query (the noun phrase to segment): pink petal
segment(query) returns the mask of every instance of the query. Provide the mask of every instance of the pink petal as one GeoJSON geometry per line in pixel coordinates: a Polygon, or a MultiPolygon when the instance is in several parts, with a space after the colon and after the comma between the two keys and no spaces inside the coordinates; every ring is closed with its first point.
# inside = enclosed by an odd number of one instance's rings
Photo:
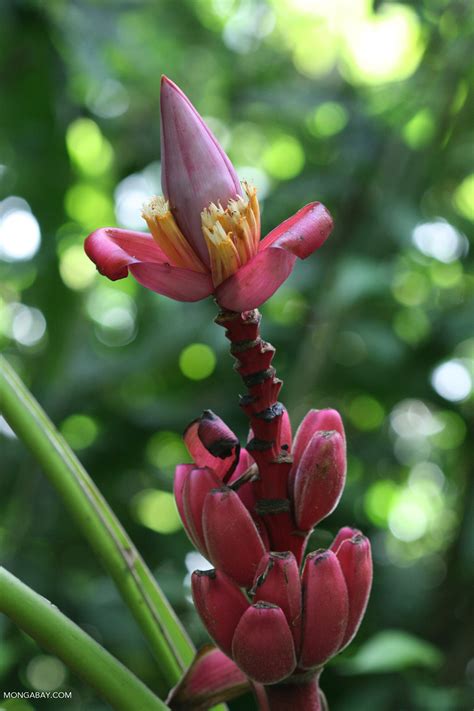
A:
{"type": "Polygon", "coordinates": [[[138,282],[147,288],[160,294],[179,301],[194,302],[205,298],[211,294],[214,289],[209,275],[172,266],[168,264],[144,263],[130,264],[129,270],[138,282]]]}
{"type": "Polygon", "coordinates": [[[259,306],[269,298],[288,277],[292,270],[296,257],[285,249],[271,248],[259,252],[233,275],[220,284],[216,290],[216,299],[221,307],[238,312],[250,310],[259,306]]]}
{"type": "Polygon", "coordinates": [[[96,265],[100,273],[112,280],[124,278],[128,275],[128,266],[135,263],[140,262],[163,264],[169,261],[168,259],[149,234],[110,227],[106,227],[95,231],[86,238],[84,246],[86,253],[96,265]]]}
{"type": "Polygon", "coordinates": [[[273,230],[260,242],[259,251],[263,251],[270,247],[277,247],[287,250],[301,259],[305,259],[323,244],[333,229],[333,220],[327,209],[320,202],[313,202],[300,209],[297,213],[283,222],[273,230]]]}

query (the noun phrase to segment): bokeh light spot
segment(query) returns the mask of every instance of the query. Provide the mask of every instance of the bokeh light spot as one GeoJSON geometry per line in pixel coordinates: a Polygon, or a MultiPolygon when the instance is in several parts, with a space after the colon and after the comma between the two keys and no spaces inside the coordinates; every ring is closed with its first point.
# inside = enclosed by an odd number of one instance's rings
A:
{"type": "Polygon", "coordinates": [[[412,307],[399,310],[395,315],[393,321],[393,328],[398,337],[402,340],[411,345],[415,345],[424,340],[428,335],[431,329],[429,318],[422,308],[412,307]]]}
{"type": "Polygon", "coordinates": [[[357,395],[352,401],[349,406],[348,413],[349,417],[356,428],[363,431],[370,431],[379,428],[384,420],[385,414],[384,409],[379,401],[369,395],[357,395]]]}
{"type": "Polygon", "coordinates": [[[196,570],[204,571],[206,570],[210,570],[214,567],[202,554],[195,551],[191,551],[185,555],[185,562],[187,573],[184,579],[183,584],[187,587],[191,587],[191,579],[192,573],[196,570]]]}
{"type": "Polygon", "coordinates": [[[192,380],[201,380],[210,376],[214,370],[216,365],[216,357],[214,352],[208,345],[200,343],[194,343],[183,349],[179,357],[179,366],[182,373],[188,378],[192,380]]]}
{"type": "Polygon", "coordinates": [[[26,676],[31,687],[36,690],[48,692],[58,689],[65,681],[67,677],[67,670],[64,664],[54,656],[42,655],[32,658],[26,667],[26,676]]]}
{"type": "Polygon", "coordinates": [[[182,525],[176,506],[173,494],[156,489],[146,489],[135,496],[132,501],[132,509],[138,522],[144,526],[158,533],[165,534],[172,534],[181,529],[182,525]]]}
{"type": "Polygon", "coordinates": [[[458,402],[467,398],[470,394],[472,390],[472,379],[469,371],[463,362],[460,360],[453,359],[438,366],[433,372],[431,379],[431,384],[438,394],[445,399],[454,402],[458,402]]]}
{"type": "Polygon", "coordinates": [[[83,247],[79,245],[72,245],[62,252],[59,263],[59,269],[61,277],[65,285],[71,289],[76,290],[81,290],[86,288],[91,285],[96,276],[96,269],[94,265],[85,253],[83,247]]]}
{"type": "Polygon", "coordinates": [[[146,169],[139,173],[135,173],[127,176],[117,185],[114,195],[115,201],[115,211],[117,219],[120,225],[132,229],[144,230],[146,226],[144,221],[141,215],[143,203],[149,200],[152,195],[161,193],[161,165],[158,161],[149,165],[146,169]]]}
{"type": "Polygon", "coordinates": [[[229,153],[231,158],[235,164],[253,164],[261,158],[266,142],[266,138],[261,128],[256,124],[249,122],[243,122],[236,125],[232,131],[229,149],[229,153]]]}
{"type": "Polygon", "coordinates": [[[430,143],[435,133],[436,124],[432,113],[427,109],[423,109],[412,117],[404,127],[402,133],[405,141],[412,149],[421,149],[430,143]]]}
{"type": "Polygon", "coordinates": [[[464,274],[462,266],[459,260],[448,264],[436,262],[430,265],[430,277],[433,283],[443,289],[450,289],[462,283],[464,274]]]}
{"type": "Polygon", "coordinates": [[[114,79],[100,80],[98,85],[91,87],[87,95],[86,100],[91,110],[98,116],[104,118],[114,118],[121,115],[127,111],[130,103],[128,92],[122,84],[114,79]]]}
{"type": "Polygon", "coordinates": [[[407,399],[398,403],[393,409],[390,415],[390,424],[394,432],[402,438],[422,438],[430,436],[441,431],[442,425],[437,417],[433,414],[428,406],[422,400],[407,399]]]}
{"type": "Polygon", "coordinates": [[[86,183],[78,183],[69,188],[66,194],[65,201],[65,207],[69,216],[80,224],[85,228],[91,231],[97,227],[97,225],[113,223],[114,217],[112,203],[110,197],[97,187],[86,183]]]}
{"type": "Polygon", "coordinates": [[[421,38],[420,25],[416,12],[411,8],[397,3],[383,4],[377,13],[358,20],[354,18],[353,22],[347,22],[345,36],[346,50],[345,54],[346,68],[352,81],[376,85],[405,79],[414,72],[420,60],[423,49],[421,38]]]}
{"type": "Polygon", "coordinates": [[[440,426],[439,431],[436,432],[431,439],[434,445],[440,449],[445,450],[455,449],[461,445],[465,439],[467,432],[467,427],[465,422],[459,414],[448,410],[436,413],[440,426]]]}
{"type": "Polygon", "coordinates": [[[348,122],[348,113],[344,106],[336,102],[325,102],[320,105],[308,119],[308,127],[311,133],[318,137],[330,137],[342,131],[348,122]]]}
{"type": "Polygon", "coordinates": [[[386,527],[391,508],[399,492],[399,487],[392,480],[380,480],[371,485],[367,491],[364,498],[364,508],[367,515],[372,522],[379,526],[386,527]]]}
{"type": "Polygon", "coordinates": [[[13,303],[8,305],[8,310],[10,317],[10,324],[8,330],[9,335],[22,345],[28,347],[34,346],[41,341],[46,331],[46,321],[42,312],[38,309],[29,307],[20,303],[13,303]]]}
{"type": "Polygon", "coordinates": [[[420,538],[425,534],[428,524],[428,519],[425,511],[421,503],[407,496],[403,496],[395,504],[389,514],[389,527],[392,534],[401,541],[407,542],[411,542],[420,538]]]}
{"type": "Polygon", "coordinates": [[[27,203],[20,198],[12,196],[0,203],[0,259],[11,262],[31,259],[37,252],[40,246],[41,240],[40,228],[37,220],[31,212],[27,203]]]}
{"type": "Polygon", "coordinates": [[[122,346],[131,342],[136,334],[136,306],[132,298],[122,291],[116,288],[111,288],[103,284],[99,284],[89,293],[87,301],[87,313],[95,321],[97,338],[105,345],[112,347],[122,346]]]}
{"type": "Polygon", "coordinates": [[[465,178],[457,188],[455,189],[453,197],[453,204],[458,213],[467,219],[474,222],[474,173],[465,178]]]}
{"type": "Polygon", "coordinates": [[[412,240],[416,247],[424,254],[445,263],[449,263],[461,257],[467,250],[467,239],[457,231],[454,227],[444,220],[441,220],[420,224],[413,231],[412,236],[412,240]]]}
{"type": "Polygon", "coordinates": [[[430,289],[430,285],[426,276],[418,272],[412,271],[402,271],[395,275],[392,284],[392,291],[397,301],[406,306],[417,306],[425,302],[428,297],[430,289]]]}
{"type": "Polygon", "coordinates": [[[97,422],[91,417],[83,414],[73,414],[68,417],[61,423],[60,430],[68,443],[74,450],[81,450],[87,448],[94,442],[98,435],[99,429],[97,422]]]}
{"type": "Polygon", "coordinates": [[[272,142],[265,150],[263,156],[263,160],[264,166],[270,175],[279,180],[288,180],[297,176],[303,168],[305,160],[304,151],[299,141],[295,137],[285,134],[276,138],[272,142]]]}
{"type": "Polygon", "coordinates": [[[332,35],[324,24],[317,24],[313,22],[308,27],[299,27],[298,38],[293,47],[293,62],[299,73],[310,78],[314,78],[321,77],[328,73],[334,66],[337,56],[337,46],[332,35]]]}
{"type": "Polygon", "coordinates": [[[74,121],[68,128],[66,134],[66,143],[69,154],[73,162],[80,171],[86,175],[95,176],[101,175],[109,169],[112,163],[113,157],[113,153],[111,145],[103,136],[98,125],[90,119],[85,118],[81,118],[74,121]]]}
{"type": "Polygon", "coordinates": [[[183,441],[182,436],[175,432],[169,431],[161,431],[154,434],[148,442],[146,449],[146,455],[149,462],[156,467],[161,470],[172,474],[176,465],[180,463],[191,461],[186,447],[183,441]]]}

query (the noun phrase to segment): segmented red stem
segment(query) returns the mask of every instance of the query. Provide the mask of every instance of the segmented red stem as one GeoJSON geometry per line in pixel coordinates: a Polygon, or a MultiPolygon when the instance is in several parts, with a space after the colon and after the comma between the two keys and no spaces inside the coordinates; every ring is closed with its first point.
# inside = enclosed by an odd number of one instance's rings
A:
{"type": "Polygon", "coordinates": [[[221,310],[215,322],[226,329],[226,337],[231,343],[231,353],[236,361],[234,368],[240,375],[248,391],[240,400],[240,405],[248,417],[253,435],[246,447],[258,465],[259,474],[254,486],[257,498],[256,511],[264,520],[270,537],[272,550],[279,551],[292,550],[299,563],[303,555],[307,534],[297,530],[293,517],[288,492],[288,477],[292,462],[291,456],[285,448],[280,438],[281,423],[284,410],[277,398],[283,383],[276,376],[276,369],[271,365],[276,349],[260,337],[261,315],[257,309],[241,313],[221,310]]]}

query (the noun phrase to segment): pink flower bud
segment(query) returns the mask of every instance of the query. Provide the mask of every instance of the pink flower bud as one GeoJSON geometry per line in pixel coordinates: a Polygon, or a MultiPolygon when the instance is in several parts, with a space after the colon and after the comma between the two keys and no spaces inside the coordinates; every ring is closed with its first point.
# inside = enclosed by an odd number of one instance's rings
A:
{"type": "Polygon", "coordinates": [[[209,707],[220,702],[223,698],[229,700],[250,690],[250,682],[233,661],[220,650],[208,645],[198,651],[191,665],[177,685],[171,691],[166,701],[167,705],[172,709],[197,708],[209,707]]]}
{"type": "Polygon", "coordinates": [[[299,569],[295,556],[290,552],[284,552],[278,553],[270,552],[263,557],[258,567],[254,586],[251,592],[254,602],[266,601],[279,606],[284,613],[293,636],[296,649],[299,649],[301,634],[301,613],[302,599],[299,569]]]}
{"type": "Polygon", "coordinates": [[[170,204],[171,210],[179,227],[203,262],[209,265],[209,254],[203,234],[201,222],[201,212],[212,203],[216,204],[220,203],[225,210],[229,201],[242,194],[240,183],[236,173],[230,161],[212,133],[184,93],[167,77],[163,77],[161,84],[161,140],[162,186],[164,194],[170,204]]]}
{"type": "Polygon", "coordinates": [[[184,483],[182,499],[185,519],[187,523],[187,528],[192,532],[192,540],[206,558],[209,554],[206,546],[203,528],[203,508],[205,500],[210,491],[216,487],[220,486],[221,482],[212,470],[208,468],[194,468],[189,472],[184,483]]]}
{"type": "Polygon", "coordinates": [[[276,683],[291,675],[296,666],[296,659],[293,640],[287,621],[283,612],[278,606],[265,602],[259,602],[247,609],[240,620],[235,631],[232,644],[233,659],[245,674],[255,681],[262,684],[271,684],[276,683]]]}
{"type": "Polygon", "coordinates": [[[221,459],[225,459],[231,456],[235,453],[235,448],[240,446],[238,439],[221,418],[216,415],[210,410],[205,410],[198,420],[198,436],[204,446],[213,456],[221,459]]]}
{"type": "Polygon", "coordinates": [[[191,581],[193,600],[199,615],[210,636],[226,655],[232,656],[232,641],[235,630],[242,616],[249,607],[249,603],[243,594],[222,572],[214,570],[196,571],[192,574],[191,581]]]}
{"type": "Polygon", "coordinates": [[[213,564],[232,579],[237,585],[247,588],[251,586],[259,563],[266,550],[261,536],[251,516],[237,494],[228,487],[212,490],[205,499],[203,511],[203,524],[205,541],[209,556],[213,564]]]}
{"type": "Polygon", "coordinates": [[[294,462],[298,462],[302,456],[306,447],[315,433],[319,431],[327,431],[336,430],[345,440],[345,435],[342,420],[338,412],[333,409],[327,409],[319,410],[311,409],[305,416],[300,424],[296,433],[293,448],[294,462]]]}
{"type": "Polygon", "coordinates": [[[337,652],[342,642],[347,625],[349,608],[347,588],[343,574],[336,555],[330,551],[317,551],[307,556],[303,572],[303,610],[302,641],[299,665],[307,669],[322,665],[337,652]]]}
{"type": "Polygon", "coordinates": [[[347,627],[340,648],[346,647],[356,635],[366,609],[370,593],[372,581],[372,563],[370,542],[364,535],[358,534],[349,539],[344,540],[337,550],[336,555],[345,579],[348,592],[349,610],[347,627]]]}
{"type": "Polygon", "coordinates": [[[296,465],[294,480],[294,508],[296,521],[299,528],[304,531],[310,530],[318,523],[332,512],[337,505],[344,487],[346,470],[345,442],[337,431],[323,432],[316,431],[296,465]]]}
{"type": "Polygon", "coordinates": [[[223,421],[223,420],[207,409],[200,417],[190,423],[184,433],[184,441],[189,452],[198,467],[210,467],[221,480],[227,478],[238,464],[240,447],[239,440],[223,421]]]}

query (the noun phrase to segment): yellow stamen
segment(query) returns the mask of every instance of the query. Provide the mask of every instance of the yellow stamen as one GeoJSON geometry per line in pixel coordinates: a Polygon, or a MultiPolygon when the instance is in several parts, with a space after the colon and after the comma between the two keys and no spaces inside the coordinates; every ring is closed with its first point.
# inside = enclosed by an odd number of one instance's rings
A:
{"type": "Polygon", "coordinates": [[[216,286],[233,273],[256,254],[260,237],[260,217],[259,206],[255,188],[244,181],[243,185],[245,196],[237,196],[229,201],[225,210],[220,204],[211,203],[201,214],[201,220],[203,232],[209,251],[213,281],[216,286]]]}
{"type": "Polygon", "coordinates": [[[216,287],[235,272],[241,265],[238,252],[231,238],[230,233],[227,234],[219,221],[217,221],[210,228],[203,224],[203,231],[210,257],[210,262],[213,284],[216,287]]]}
{"type": "Polygon", "coordinates": [[[161,196],[154,196],[142,207],[142,217],[146,222],[155,241],[169,259],[172,265],[200,272],[208,271],[187,241],[176,223],[170,210],[168,201],[161,196]]]}

